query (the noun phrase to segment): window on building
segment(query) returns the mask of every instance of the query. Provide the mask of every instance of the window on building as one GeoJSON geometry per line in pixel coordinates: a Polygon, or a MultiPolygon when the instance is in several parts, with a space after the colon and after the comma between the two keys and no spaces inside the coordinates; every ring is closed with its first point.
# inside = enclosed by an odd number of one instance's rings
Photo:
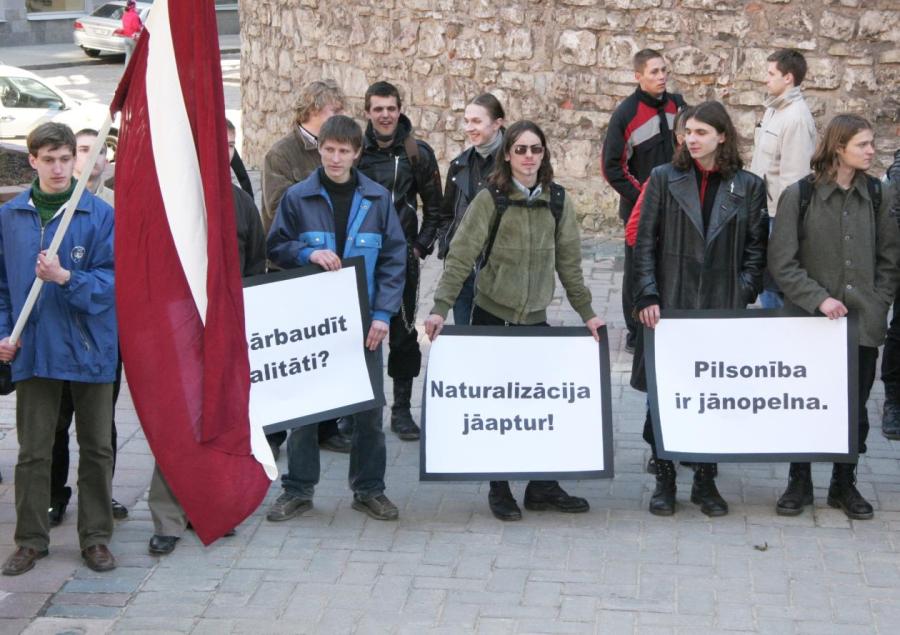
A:
{"type": "Polygon", "coordinates": [[[31,14],[60,13],[76,13],[85,11],[85,0],[27,0],[26,4],[27,12],[31,14]]]}

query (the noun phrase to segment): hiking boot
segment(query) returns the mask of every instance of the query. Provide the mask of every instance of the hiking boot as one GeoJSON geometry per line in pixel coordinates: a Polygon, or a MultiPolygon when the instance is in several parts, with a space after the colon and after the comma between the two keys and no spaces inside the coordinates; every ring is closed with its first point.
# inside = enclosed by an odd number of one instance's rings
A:
{"type": "Polygon", "coordinates": [[[266,516],[267,520],[274,522],[279,522],[288,520],[311,509],[313,505],[311,500],[301,498],[288,492],[283,492],[271,506],[266,516]]]}
{"type": "Polygon", "coordinates": [[[711,463],[697,463],[691,495],[691,502],[700,505],[701,512],[710,517],[725,516],[728,512],[728,504],[721,496],[715,484],[716,465],[711,463]]]}
{"type": "Polygon", "coordinates": [[[813,503],[813,485],[811,477],[811,468],[809,463],[790,463],[789,478],[787,488],[776,503],[776,514],[784,516],[795,516],[801,514],[805,506],[813,503]]]}
{"type": "Polygon", "coordinates": [[[414,420],[410,412],[412,387],[413,379],[394,379],[394,401],[391,410],[391,430],[402,440],[410,441],[420,439],[420,429],[414,420]]]}
{"type": "Polygon", "coordinates": [[[849,519],[866,520],[873,518],[874,514],[872,506],[860,493],[855,486],[856,480],[856,464],[840,463],[835,463],[827,498],[828,505],[834,508],[842,509],[849,519]]]}
{"type": "Polygon", "coordinates": [[[590,507],[586,499],[570,495],[555,481],[539,484],[533,481],[526,487],[524,498],[524,505],[527,510],[534,511],[558,511],[568,513],[583,513],[589,511],[590,507]]]}
{"type": "Polygon", "coordinates": [[[490,510],[496,519],[503,521],[516,521],[521,520],[522,516],[521,510],[511,492],[508,481],[491,481],[488,501],[490,510]]]}
{"type": "Polygon", "coordinates": [[[393,520],[397,520],[399,516],[398,508],[382,493],[366,499],[360,499],[355,494],[351,508],[365,513],[373,519],[386,521],[393,520]]]}
{"type": "Polygon", "coordinates": [[[676,471],[674,463],[670,460],[666,460],[656,459],[656,486],[653,494],[650,499],[649,508],[649,513],[660,516],[670,516],[675,513],[676,499],[676,471]]]}

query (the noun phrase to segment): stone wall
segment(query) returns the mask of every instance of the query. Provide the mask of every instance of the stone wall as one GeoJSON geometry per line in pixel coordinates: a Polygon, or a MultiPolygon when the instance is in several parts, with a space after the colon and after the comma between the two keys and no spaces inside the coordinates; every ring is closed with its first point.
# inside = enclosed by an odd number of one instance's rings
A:
{"type": "Polygon", "coordinates": [[[663,49],[673,72],[670,90],[683,93],[689,104],[716,97],[725,101],[736,122],[748,160],[755,125],[761,117],[767,54],[779,46],[802,49],[811,67],[804,88],[820,130],[834,114],[850,111],[862,113],[875,123],[879,142],[879,175],[899,141],[900,9],[896,0],[512,0],[383,0],[377,4],[361,0],[241,0],[244,157],[257,167],[270,145],[290,128],[295,91],[303,82],[323,77],[336,78],[349,97],[348,113],[362,118],[362,98],[369,83],[384,78],[400,86],[406,111],[422,137],[432,144],[443,165],[463,149],[462,114],[466,102],[482,91],[491,91],[503,101],[510,121],[526,117],[536,120],[548,134],[558,180],[576,193],[584,229],[596,230],[615,221],[615,195],[599,174],[599,155],[609,117],[617,102],[635,89],[629,59],[643,47],[663,49]]]}

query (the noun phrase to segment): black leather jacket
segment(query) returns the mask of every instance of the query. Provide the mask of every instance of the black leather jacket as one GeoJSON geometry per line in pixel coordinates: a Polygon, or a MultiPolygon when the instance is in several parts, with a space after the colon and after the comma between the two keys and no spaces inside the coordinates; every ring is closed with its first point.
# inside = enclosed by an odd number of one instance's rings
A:
{"type": "Polygon", "coordinates": [[[494,166],[494,155],[482,158],[473,147],[469,147],[449,164],[440,216],[440,227],[438,233],[438,258],[443,259],[449,250],[449,245],[469,205],[476,194],[487,185],[487,178],[494,166]]]}
{"type": "Polygon", "coordinates": [[[741,309],[754,302],[762,287],[762,278],[765,267],[768,230],[765,187],[762,179],[741,169],[729,179],[723,179],[716,194],[708,231],[704,231],[698,187],[693,170],[684,171],[667,164],[654,169],[647,185],[634,253],[635,289],[635,306],[639,309],[657,303],[664,309],[741,309]]]}
{"type": "MultiPolygon", "coordinates": [[[[739,309],[753,303],[762,289],[768,236],[768,215],[766,207],[766,192],[763,179],[741,169],[729,179],[722,179],[715,196],[709,230],[705,231],[697,181],[693,170],[683,171],[668,163],[654,169],[646,185],[634,255],[634,304],[636,312],[650,305],[659,304],[662,309],[739,309]]],[[[633,362],[631,386],[639,390],[647,390],[643,351],[643,337],[638,337],[633,362]]]]}
{"type": "Polygon", "coordinates": [[[358,169],[364,174],[386,188],[391,194],[403,230],[408,242],[419,248],[423,256],[432,252],[440,222],[439,214],[442,197],[439,170],[434,151],[426,142],[416,139],[419,156],[417,160],[418,180],[413,174],[412,164],[406,152],[405,138],[412,134],[412,126],[408,118],[401,113],[394,141],[391,146],[384,148],[378,146],[371,123],[367,127],[358,169]],[[419,230],[417,212],[417,195],[421,198],[423,223],[419,230]]]}

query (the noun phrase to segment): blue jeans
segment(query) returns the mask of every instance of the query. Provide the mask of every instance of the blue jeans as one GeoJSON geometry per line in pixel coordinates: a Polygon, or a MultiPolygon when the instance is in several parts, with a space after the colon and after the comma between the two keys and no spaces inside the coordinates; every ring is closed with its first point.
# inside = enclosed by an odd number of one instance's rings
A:
{"type": "MultiPolygon", "coordinates": [[[[383,493],[385,488],[384,478],[386,463],[385,437],[382,428],[383,407],[378,407],[345,417],[353,428],[348,478],[350,487],[358,500],[366,500],[383,493]]],[[[282,476],[282,486],[285,491],[305,500],[311,500],[320,475],[320,463],[318,439],[318,424],[308,424],[292,430],[287,442],[288,472],[282,476]]],[[[383,361],[382,350],[380,346],[376,352],[365,350],[367,363],[374,363],[379,370],[373,387],[376,398],[383,395],[383,361]]]]}
{"type": "MultiPolygon", "coordinates": [[[[783,295],[768,270],[766,270],[764,276],[764,289],[759,297],[760,303],[763,309],[778,309],[784,307],[783,295]]],[[[769,236],[771,237],[772,228],[774,223],[774,217],[769,216],[769,236]]]]}
{"type": "Polygon", "coordinates": [[[470,325],[474,303],[475,287],[475,281],[476,275],[474,271],[469,274],[464,282],[453,307],[454,325],[470,325]]]}

